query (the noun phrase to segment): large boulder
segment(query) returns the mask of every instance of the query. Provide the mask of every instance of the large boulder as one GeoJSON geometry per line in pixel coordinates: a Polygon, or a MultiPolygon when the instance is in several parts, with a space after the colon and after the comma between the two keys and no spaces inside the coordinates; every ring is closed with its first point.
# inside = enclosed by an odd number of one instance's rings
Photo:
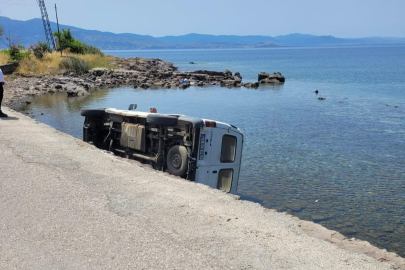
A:
{"type": "Polygon", "coordinates": [[[224,76],[228,77],[232,77],[232,72],[228,70],[226,70],[222,73],[224,73],[224,76]]]}
{"type": "Polygon", "coordinates": [[[77,86],[73,85],[67,85],[65,89],[69,97],[70,96],[77,96],[78,93],[77,86]]]}
{"type": "Polygon", "coordinates": [[[67,85],[65,89],[67,94],[69,97],[78,96],[85,96],[89,94],[84,88],[76,85],[67,85]]]}
{"type": "Polygon", "coordinates": [[[90,74],[97,77],[103,76],[104,74],[108,73],[109,70],[105,68],[93,68],[95,69],[90,70],[90,74]]]}
{"type": "Polygon", "coordinates": [[[142,83],[138,86],[141,88],[146,89],[150,88],[149,84],[146,83],[142,83]]]}
{"type": "Polygon", "coordinates": [[[258,82],[261,83],[277,84],[285,82],[285,78],[280,72],[276,72],[271,74],[263,72],[261,72],[258,76],[258,82]]]}
{"type": "Polygon", "coordinates": [[[238,76],[234,76],[233,79],[238,82],[241,83],[242,81],[242,79],[238,76]]]}
{"type": "Polygon", "coordinates": [[[242,77],[240,73],[238,72],[237,71],[234,75],[234,77],[239,77],[240,79],[241,81],[242,79],[242,77]]]}

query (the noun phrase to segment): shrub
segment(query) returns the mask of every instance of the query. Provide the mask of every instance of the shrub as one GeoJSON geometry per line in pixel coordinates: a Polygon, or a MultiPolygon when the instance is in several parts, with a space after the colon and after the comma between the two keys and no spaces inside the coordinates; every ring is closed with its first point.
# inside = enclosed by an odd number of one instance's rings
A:
{"type": "Polygon", "coordinates": [[[104,53],[98,48],[90,45],[84,44],[84,54],[92,54],[97,55],[104,56],[104,53]]]}
{"type": "Polygon", "coordinates": [[[70,43],[69,48],[70,48],[70,52],[77,54],[84,54],[84,44],[78,40],[74,40],[74,41],[70,43]]]}
{"type": "Polygon", "coordinates": [[[81,75],[88,72],[90,69],[90,65],[89,61],[85,60],[75,57],[68,57],[64,59],[59,63],[60,68],[65,69],[67,70],[81,75]]]}
{"type": "Polygon", "coordinates": [[[46,53],[51,53],[52,51],[52,50],[47,43],[42,42],[38,42],[37,44],[32,45],[29,47],[29,51],[30,51],[34,54],[37,59],[42,59],[46,53]]]}
{"type": "Polygon", "coordinates": [[[16,61],[20,61],[24,58],[30,55],[30,52],[28,51],[23,51],[25,48],[19,45],[13,45],[7,50],[6,50],[10,56],[11,60],[16,61]]]}

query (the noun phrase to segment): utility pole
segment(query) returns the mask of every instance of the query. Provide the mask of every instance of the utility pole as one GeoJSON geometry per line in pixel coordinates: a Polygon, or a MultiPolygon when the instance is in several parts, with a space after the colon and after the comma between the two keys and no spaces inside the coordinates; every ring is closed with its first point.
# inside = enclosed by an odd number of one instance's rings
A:
{"type": "Polygon", "coordinates": [[[56,3],[55,4],[55,9],[57,22],[58,34],[58,39],[59,47],[61,55],[62,57],[62,49],[61,45],[60,32],[59,28],[58,17],[56,3]]]}
{"type": "Polygon", "coordinates": [[[45,34],[49,47],[53,48],[53,50],[56,50],[55,42],[54,41],[50,24],[44,0],[36,0],[40,8],[41,14],[42,19],[45,32],[45,34]]]}

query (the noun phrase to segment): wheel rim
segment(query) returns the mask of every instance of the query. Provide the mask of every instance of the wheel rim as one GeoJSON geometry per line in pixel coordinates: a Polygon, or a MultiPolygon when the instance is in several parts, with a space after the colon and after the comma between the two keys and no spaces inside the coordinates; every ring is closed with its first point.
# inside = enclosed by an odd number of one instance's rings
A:
{"type": "Polygon", "coordinates": [[[179,169],[181,166],[182,162],[180,154],[177,153],[173,155],[172,158],[172,166],[177,169],[179,169]]]}

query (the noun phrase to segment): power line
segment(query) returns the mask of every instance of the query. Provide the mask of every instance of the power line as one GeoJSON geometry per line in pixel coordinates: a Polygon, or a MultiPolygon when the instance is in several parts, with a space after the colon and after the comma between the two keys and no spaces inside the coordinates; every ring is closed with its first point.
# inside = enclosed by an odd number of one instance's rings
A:
{"type": "Polygon", "coordinates": [[[75,20],[62,10],[59,8],[56,9],[59,11],[76,24],[78,27],[83,28],[80,23],[79,23],[75,20]]]}

